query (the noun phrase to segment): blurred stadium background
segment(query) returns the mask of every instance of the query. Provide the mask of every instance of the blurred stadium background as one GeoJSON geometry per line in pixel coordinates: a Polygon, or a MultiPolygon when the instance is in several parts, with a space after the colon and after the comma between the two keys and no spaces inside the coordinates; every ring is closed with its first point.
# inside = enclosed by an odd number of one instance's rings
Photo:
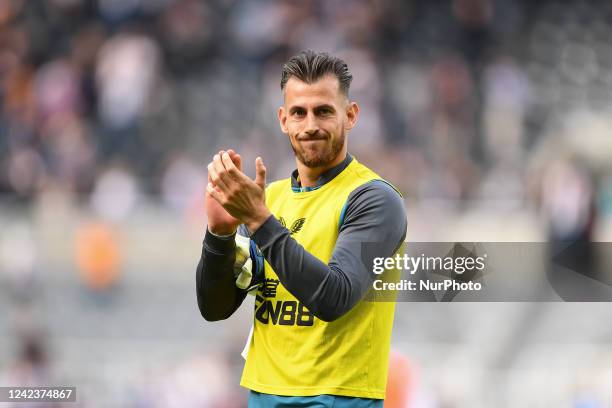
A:
{"type": "MultiPolygon", "coordinates": [[[[249,305],[225,323],[207,323],[200,317],[195,300],[195,271],[206,223],[203,205],[205,165],[216,150],[230,146],[241,152],[252,175],[254,157],[262,155],[272,179],[286,177],[294,165],[292,153],[276,122],[281,64],[290,56],[305,48],[335,52],[348,62],[354,74],[352,97],[363,107],[360,122],[349,138],[350,151],[404,191],[409,223],[408,241],[542,241],[572,237],[611,242],[612,238],[612,1],[447,0],[411,1],[371,0],[300,1],[190,0],[1,0],[0,7],[0,385],[77,385],[79,407],[245,407],[247,391],[237,386],[243,363],[239,355],[251,322],[249,305]]],[[[399,380],[409,407],[612,407],[612,305],[605,303],[398,303],[392,348],[398,353],[399,380]]]]}

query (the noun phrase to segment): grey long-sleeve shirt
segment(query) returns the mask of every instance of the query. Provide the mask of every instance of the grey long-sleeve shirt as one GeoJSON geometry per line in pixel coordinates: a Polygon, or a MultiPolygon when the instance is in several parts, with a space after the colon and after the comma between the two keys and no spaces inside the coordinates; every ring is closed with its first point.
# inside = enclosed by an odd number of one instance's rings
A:
{"type": "MultiPolygon", "coordinates": [[[[407,223],[402,197],[384,181],[372,181],[357,188],[349,195],[338,238],[329,263],[325,264],[302,247],[280,223],[274,216],[270,216],[266,221],[251,237],[288,291],[307,307],[312,314],[324,321],[332,321],[347,313],[369,290],[375,277],[371,269],[373,257],[392,257],[406,236],[407,223]],[[362,246],[364,242],[376,243],[376,250],[362,255],[362,246]]],[[[207,231],[196,275],[196,290],[199,309],[207,321],[227,319],[240,306],[247,292],[236,287],[233,266],[235,259],[235,236],[219,237],[207,231]]],[[[318,185],[322,185],[331,180],[348,166],[353,157],[348,155],[342,163],[324,173],[318,180],[318,185]]],[[[291,180],[294,187],[300,187],[295,171],[291,180]]],[[[248,236],[246,229],[241,225],[239,233],[248,236]]]]}

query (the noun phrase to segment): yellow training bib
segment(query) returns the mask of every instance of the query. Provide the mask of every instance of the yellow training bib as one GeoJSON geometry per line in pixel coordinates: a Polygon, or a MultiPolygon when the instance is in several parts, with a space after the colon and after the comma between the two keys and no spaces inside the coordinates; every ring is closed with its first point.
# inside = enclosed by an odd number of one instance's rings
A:
{"type": "MultiPolygon", "coordinates": [[[[361,300],[347,313],[333,322],[325,322],[315,317],[280,283],[274,270],[265,261],[265,282],[257,292],[254,317],[254,328],[240,385],[255,391],[271,394],[291,396],[308,396],[326,394],[354,397],[384,399],[387,377],[388,359],[395,306],[395,302],[373,302],[361,300]]],[[[349,194],[361,185],[382,178],[353,158],[349,165],[330,182],[309,191],[293,192],[290,178],[271,183],[266,190],[266,203],[273,215],[291,231],[292,236],[310,253],[327,264],[331,257],[338,235],[341,220],[349,194]]]]}

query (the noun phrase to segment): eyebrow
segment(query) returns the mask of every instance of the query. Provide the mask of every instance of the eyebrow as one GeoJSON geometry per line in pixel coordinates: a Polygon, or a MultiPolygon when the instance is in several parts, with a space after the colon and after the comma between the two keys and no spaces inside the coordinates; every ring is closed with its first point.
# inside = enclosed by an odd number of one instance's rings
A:
{"type": "MultiPolygon", "coordinates": [[[[336,111],[335,107],[333,105],[327,104],[322,104],[317,106],[313,109],[316,111],[320,110],[327,109],[334,111],[336,111]]],[[[298,110],[306,110],[305,108],[299,105],[295,105],[291,107],[290,106],[289,112],[292,113],[296,112],[298,110]]]]}
{"type": "Polygon", "coordinates": [[[306,110],[301,106],[298,105],[290,107],[289,111],[290,113],[294,113],[299,110],[306,110]]]}
{"type": "Polygon", "coordinates": [[[319,110],[328,109],[332,111],[335,111],[336,109],[335,110],[334,106],[327,104],[322,104],[324,105],[320,105],[316,107],[315,106],[315,110],[319,110]]]}

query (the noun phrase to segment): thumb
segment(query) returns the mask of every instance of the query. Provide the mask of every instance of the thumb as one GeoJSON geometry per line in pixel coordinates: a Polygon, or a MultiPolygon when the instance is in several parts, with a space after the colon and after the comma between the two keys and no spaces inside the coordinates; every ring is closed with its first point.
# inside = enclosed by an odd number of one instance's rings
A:
{"type": "Polygon", "coordinates": [[[261,158],[262,157],[257,157],[256,162],[256,174],[255,183],[259,185],[262,189],[265,189],[266,179],[266,169],[261,158]]]}

